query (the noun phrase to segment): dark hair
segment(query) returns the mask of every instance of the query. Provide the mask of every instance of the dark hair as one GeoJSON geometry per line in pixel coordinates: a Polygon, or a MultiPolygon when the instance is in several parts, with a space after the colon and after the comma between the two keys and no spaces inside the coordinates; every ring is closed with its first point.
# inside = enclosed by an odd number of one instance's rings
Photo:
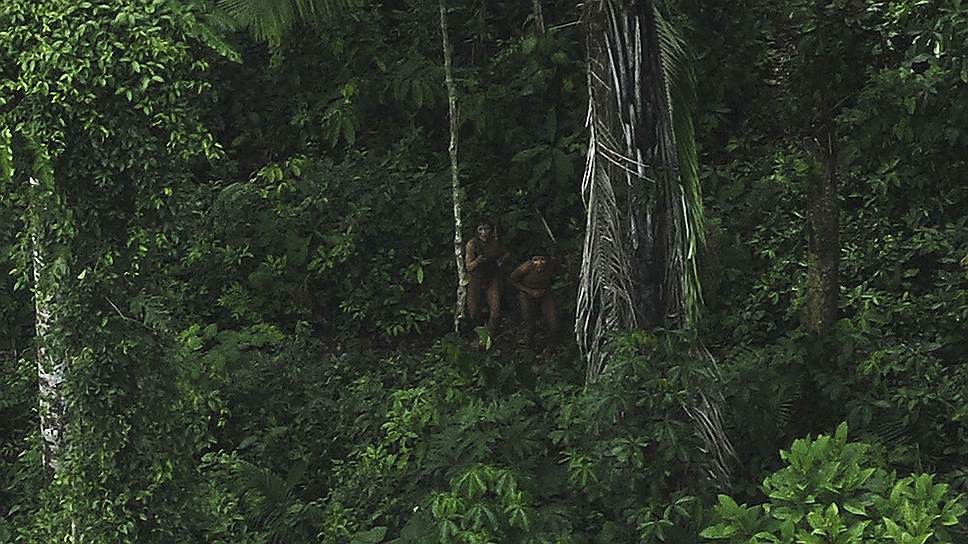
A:
{"type": "Polygon", "coordinates": [[[551,252],[544,247],[540,246],[534,246],[527,254],[529,259],[537,256],[541,256],[545,258],[551,260],[552,256],[551,252]]]}
{"type": "Polygon", "coordinates": [[[476,224],[475,229],[480,227],[481,226],[487,226],[491,228],[493,230],[495,227],[494,222],[488,218],[481,218],[476,224]]]}

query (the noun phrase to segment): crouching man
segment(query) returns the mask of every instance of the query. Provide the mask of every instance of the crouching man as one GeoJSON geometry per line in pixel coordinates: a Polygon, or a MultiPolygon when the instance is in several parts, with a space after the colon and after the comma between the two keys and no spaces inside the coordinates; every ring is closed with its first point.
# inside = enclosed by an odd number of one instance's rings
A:
{"type": "Polygon", "coordinates": [[[531,258],[520,265],[513,271],[510,277],[510,282],[516,290],[527,342],[530,346],[533,342],[537,316],[539,311],[549,332],[549,339],[554,342],[558,327],[557,310],[550,289],[554,274],[553,267],[547,252],[539,250],[532,252],[531,258]]]}

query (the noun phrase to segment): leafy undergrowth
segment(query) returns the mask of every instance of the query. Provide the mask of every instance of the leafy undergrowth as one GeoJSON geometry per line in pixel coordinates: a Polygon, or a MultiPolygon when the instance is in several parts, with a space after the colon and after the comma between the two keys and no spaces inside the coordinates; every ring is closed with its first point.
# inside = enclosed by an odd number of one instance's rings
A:
{"type": "Polygon", "coordinates": [[[633,542],[682,542],[695,537],[706,521],[701,499],[712,489],[702,476],[699,442],[682,408],[700,389],[713,385],[699,358],[683,356],[686,338],[637,334],[615,340],[613,368],[607,379],[587,387],[582,384],[584,369],[574,354],[550,350],[537,354],[525,348],[504,347],[501,353],[472,351],[463,340],[444,339],[426,353],[365,361],[344,353],[291,376],[268,360],[264,371],[235,380],[233,396],[284,388],[286,395],[267,395],[262,405],[236,397],[230,405],[241,407],[225,419],[221,452],[205,455],[203,502],[208,505],[205,538],[209,542],[633,542]]]}
{"type": "MultiPolygon", "coordinates": [[[[884,444],[846,443],[846,424],[833,436],[801,440],[756,471],[736,462],[733,489],[756,506],[740,506],[703,476],[705,459],[692,422],[682,410],[700,390],[715,398],[731,379],[749,379],[740,372],[717,376],[684,335],[635,333],[612,340],[612,369],[603,381],[585,387],[580,359],[565,350],[540,352],[506,346],[487,352],[472,350],[465,341],[447,337],[424,353],[365,360],[360,351],[350,351],[288,376],[270,361],[264,370],[235,382],[235,396],[283,388],[288,394],[268,397],[257,411],[236,411],[224,423],[223,450],[205,456],[205,515],[198,521],[207,542],[448,543],[560,542],[575,543],[636,542],[956,542],[964,507],[961,497],[931,475],[897,477],[884,444]]],[[[258,405],[238,397],[233,406],[258,405]]]]}

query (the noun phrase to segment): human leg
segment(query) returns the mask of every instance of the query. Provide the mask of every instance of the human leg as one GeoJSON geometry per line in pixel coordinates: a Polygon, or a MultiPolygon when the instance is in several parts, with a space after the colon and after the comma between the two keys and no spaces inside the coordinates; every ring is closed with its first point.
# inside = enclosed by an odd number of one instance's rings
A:
{"type": "Polygon", "coordinates": [[[558,323],[558,319],[557,310],[551,294],[546,292],[541,299],[540,303],[541,311],[545,324],[548,330],[548,334],[549,340],[553,343],[557,343],[558,323]]]}
{"type": "Polygon", "coordinates": [[[488,284],[486,293],[489,310],[489,316],[487,326],[490,334],[493,339],[496,335],[497,329],[500,317],[501,307],[501,300],[500,283],[495,279],[488,284]]]}
{"type": "Polygon", "coordinates": [[[531,297],[524,293],[518,293],[518,300],[521,314],[521,318],[525,333],[526,343],[531,344],[534,336],[535,322],[535,313],[534,302],[531,297]]]}
{"type": "Polygon", "coordinates": [[[480,280],[471,276],[468,281],[466,297],[467,316],[468,322],[475,327],[480,325],[481,315],[481,309],[482,288],[480,280]]]}

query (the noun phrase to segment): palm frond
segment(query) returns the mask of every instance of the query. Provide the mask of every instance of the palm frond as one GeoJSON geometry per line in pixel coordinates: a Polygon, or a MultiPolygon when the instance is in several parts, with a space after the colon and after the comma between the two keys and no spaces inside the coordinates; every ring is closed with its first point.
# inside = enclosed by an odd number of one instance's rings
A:
{"type": "Polygon", "coordinates": [[[702,444],[701,451],[706,455],[705,461],[702,465],[706,478],[715,485],[722,489],[728,488],[732,473],[731,469],[736,458],[735,451],[725,432],[720,406],[724,403],[721,398],[717,398],[712,401],[701,391],[691,405],[682,406],[685,412],[695,424],[695,431],[702,444]]]}
{"type": "Polygon", "coordinates": [[[777,430],[781,432],[789,425],[793,417],[793,411],[796,403],[799,399],[799,394],[791,394],[791,395],[780,400],[775,407],[774,412],[774,424],[777,430]]]}
{"type": "Polygon", "coordinates": [[[335,16],[354,8],[362,6],[362,0],[217,0],[218,9],[240,29],[248,29],[256,40],[276,45],[299,23],[314,24],[335,16]]]}
{"type": "MultiPolygon", "coordinates": [[[[586,380],[595,381],[607,371],[606,335],[610,332],[644,326],[691,327],[698,318],[701,299],[697,257],[704,238],[698,160],[691,116],[694,102],[694,79],[688,47],[655,1],[593,0],[585,3],[584,11],[587,63],[589,141],[582,190],[586,211],[586,228],[575,327],[578,344],[588,361],[586,380]]],[[[723,429],[722,397],[709,398],[703,393],[683,409],[693,421],[708,461],[703,467],[710,480],[723,487],[728,486],[733,449],[723,429]]],[[[710,368],[715,371],[715,362],[710,355],[710,368]]]]}
{"type": "Polygon", "coordinates": [[[292,491],[292,487],[286,479],[269,469],[243,461],[238,461],[236,480],[253,512],[260,518],[268,518],[274,516],[290,502],[292,491]]]}
{"type": "Polygon", "coordinates": [[[577,341],[589,358],[589,379],[595,379],[604,369],[601,350],[603,334],[609,330],[652,325],[689,326],[698,319],[701,296],[697,263],[703,236],[702,213],[697,157],[691,114],[694,101],[694,79],[688,47],[655,3],[600,0],[585,4],[587,64],[589,145],[582,190],[587,212],[585,241],[576,326],[577,341]]]}
{"type": "Polygon", "coordinates": [[[881,443],[894,445],[909,444],[914,442],[913,437],[909,414],[905,413],[886,417],[876,422],[872,425],[872,433],[881,443]]]}
{"type": "Polygon", "coordinates": [[[702,303],[702,296],[698,266],[698,255],[705,242],[705,230],[699,173],[698,154],[693,123],[696,102],[695,87],[694,59],[681,34],[662,12],[657,2],[653,7],[660,53],[672,121],[684,220],[684,243],[683,268],[679,274],[683,298],[681,306],[685,323],[691,325],[697,321],[702,303]]]}

